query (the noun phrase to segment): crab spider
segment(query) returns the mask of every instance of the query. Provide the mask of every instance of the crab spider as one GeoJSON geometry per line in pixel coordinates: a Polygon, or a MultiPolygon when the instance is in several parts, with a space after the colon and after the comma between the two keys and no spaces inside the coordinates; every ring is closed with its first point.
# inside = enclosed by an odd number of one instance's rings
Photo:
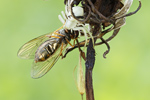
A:
{"type": "Polygon", "coordinates": [[[71,9],[72,9],[72,11],[76,17],[83,17],[84,15],[84,11],[82,7],[76,6],[71,8],[68,3],[68,5],[65,6],[65,14],[63,11],[61,12],[62,16],[60,14],[58,17],[60,21],[64,24],[64,28],[71,30],[78,31],[80,32],[78,33],[82,32],[84,33],[85,39],[85,43],[83,51],[85,49],[87,42],[88,35],[87,35],[89,32],[90,39],[91,37],[93,41],[93,37],[91,33],[90,32],[90,28],[89,24],[85,24],[78,21],[79,20],[74,19],[71,13],[71,9]]]}

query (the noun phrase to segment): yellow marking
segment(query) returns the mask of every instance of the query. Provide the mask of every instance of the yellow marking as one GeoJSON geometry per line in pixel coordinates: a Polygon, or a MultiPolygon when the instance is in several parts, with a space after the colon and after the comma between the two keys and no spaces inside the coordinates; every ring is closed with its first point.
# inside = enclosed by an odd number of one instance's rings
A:
{"type": "Polygon", "coordinates": [[[51,37],[56,38],[61,38],[56,36],[51,36],[51,37]]]}
{"type": "Polygon", "coordinates": [[[42,59],[41,57],[41,61],[45,61],[45,60],[44,56],[42,59]]]}

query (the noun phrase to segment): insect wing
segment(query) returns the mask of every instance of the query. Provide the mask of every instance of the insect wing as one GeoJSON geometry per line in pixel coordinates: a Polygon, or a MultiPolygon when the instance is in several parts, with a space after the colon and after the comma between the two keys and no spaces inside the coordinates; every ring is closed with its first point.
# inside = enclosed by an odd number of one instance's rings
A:
{"type": "Polygon", "coordinates": [[[52,33],[48,33],[43,35],[42,35],[36,38],[31,40],[23,45],[19,50],[17,56],[18,54],[18,57],[25,59],[34,59],[35,53],[38,47],[45,41],[49,39],[49,37],[45,35],[52,35],[52,33]]]}
{"type": "MultiPolygon", "coordinates": [[[[53,55],[46,60],[46,61],[34,63],[36,62],[34,60],[31,71],[31,77],[34,78],[39,78],[45,75],[53,66],[57,61],[59,59],[61,50],[61,46],[60,46],[53,55]]],[[[63,49],[68,45],[64,44],[63,44],[63,49]]]]}

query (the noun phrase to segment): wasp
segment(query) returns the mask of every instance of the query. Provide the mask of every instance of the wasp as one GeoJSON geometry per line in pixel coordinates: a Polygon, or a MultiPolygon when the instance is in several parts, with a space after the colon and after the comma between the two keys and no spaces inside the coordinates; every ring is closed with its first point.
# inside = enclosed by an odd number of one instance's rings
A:
{"type": "Polygon", "coordinates": [[[74,39],[78,37],[78,33],[73,32],[66,29],[59,29],[61,30],[57,30],[51,33],[45,34],[36,38],[33,39],[26,43],[19,49],[18,53],[18,57],[26,59],[34,59],[34,61],[32,65],[31,73],[31,77],[34,78],[39,78],[45,75],[54,65],[60,57],[61,56],[63,51],[66,47],[68,43],[73,46],[70,42],[72,38],[73,39],[74,39]]]}

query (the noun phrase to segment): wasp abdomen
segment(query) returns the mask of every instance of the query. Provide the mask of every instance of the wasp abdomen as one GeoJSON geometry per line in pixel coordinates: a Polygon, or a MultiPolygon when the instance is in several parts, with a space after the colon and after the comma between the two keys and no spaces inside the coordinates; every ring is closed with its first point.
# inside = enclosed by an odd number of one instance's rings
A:
{"type": "Polygon", "coordinates": [[[59,45],[58,41],[54,40],[56,39],[54,38],[51,39],[46,41],[42,44],[40,45],[35,54],[35,62],[39,62],[47,60],[49,57],[53,55],[53,54],[57,49],[60,45],[59,45]]]}

